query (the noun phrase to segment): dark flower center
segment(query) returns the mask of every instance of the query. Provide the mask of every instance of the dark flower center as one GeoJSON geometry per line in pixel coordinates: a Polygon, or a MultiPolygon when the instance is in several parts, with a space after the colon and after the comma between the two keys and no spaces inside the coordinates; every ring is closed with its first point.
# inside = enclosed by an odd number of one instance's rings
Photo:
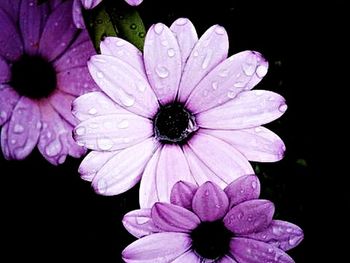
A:
{"type": "Polygon", "coordinates": [[[230,250],[229,246],[231,238],[233,237],[233,233],[226,228],[221,220],[211,222],[203,222],[196,227],[190,234],[192,241],[192,249],[200,256],[207,259],[218,259],[222,257],[227,254],[230,250]]]}
{"type": "Polygon", "coordinates": [[[172,103],[164,106],[161,106],[159,110],[154,119],[154,129],[156,138],[160,141],[164,143],[178,143],[180,144],[186,142],[191,134],[197,129],[194,116],[180,103],[172,103]]]}
{"type": "Polygon", "coordinates": [[[40,56],[23,55],[20,59],[13,64],[11,70],[11,78],[10,85],[21,95],[31,98],[38,99],[42,98],[47,97],[53,92],[56,86],[56,72],[52,64],[40,56]]]}

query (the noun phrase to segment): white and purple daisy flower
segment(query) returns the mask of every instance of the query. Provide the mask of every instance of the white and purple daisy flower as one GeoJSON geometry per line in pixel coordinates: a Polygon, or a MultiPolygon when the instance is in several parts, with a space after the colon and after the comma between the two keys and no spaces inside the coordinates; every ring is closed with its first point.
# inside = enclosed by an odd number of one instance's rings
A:
{"type": "Polygon", "coordinates": [[[212,182],[207,182],[199,187],[185,182],[178,182],[171,191],[171,203],[157,203],[150,209],[135,210],[125,215],[123,223],[127,230],[136,237],[140,238],[128,246],[122,253],[123,258],[126,262],[193,263],[206,262],[229,263],[266,263],[270,262],[289,263],[295,262],[284,252],[297,246],[303,240],[303,231],[297,226],[289,222],[278,220],[273,220],[274,206],[270,201],[258,199],[260,192],[260,184],[256,176],[248,175],[238,179],[223,190],[212,182]]]}
{"type": "Polygon", "coordinates": [[[170,191],[174,184],[181,180],[200,185],[209,180],[223,188],[240,176],[254,173],[248,161],[271,162],[280,160],[283,156],[285,149],[284,143],[276,134],[261,126],[280,117],[287,109],[284,98],[273,92],[262,90],[251,90],[263,77],[267,72],[268,64],[260,53],[252,51],[244,51],[227,58],[229,45],[227,33],[223,27],[216,25],[209,28],[199,40],[195,28],[188,19],[180,18],[174,22],[170,28],[160,23],[152,26],[146,35],[143,55],[135,46],[121,39],[110,37],[101,42],[101,55],[93,56],[88,63],[90,73],[102,91],[83,95],[73,102],[73,113],[81,122],[74,130],[75,140],[81,145],[93,150],[82,162],[79,171],[84,179],[91,181],[96,192],[105,195],[114,195],[124,192],[132,187],[141,179],[140,192],[140,207],[149,207],[158,201],[169,201],[170,191]]]}
{"type": "Polygon", "coordinates": [[[91,78],[86,65],[88,58],[95,53],[86,31],[77,30],[72,21],[72,1],[50,1],[37,6],[36,0],[2,0],[0,4],[0,24],[1,28],[0,41],[0,106],[1,148],[5,159],[23,159],[29,155],[36,145],[43,156],[50,162],[55,165],[63,163],[68,155],[79,157],[87,151],[76,144],[72,137],[72,128],[77,123],[71,113],[71,103],[78,96],[88,91],[96,90],[97,86],[91,78]]]}
{"type": "MultiPolygon", "coordinates": [[[[86,9],[90,9],[94,8],[103,1],[101,0],[74,0],[73,7],[73,18],[75,25],[79,28],[85,28],[84,18],[83,17],[82,12],[82,8],[86,9]]],[[[144,1],[142,0],[125,0],[125,2],[132,6],[136,6],[142,3],[144,1]]],[[[120,0],[114,0],[117,1],[122,1],[120,0]]]]}

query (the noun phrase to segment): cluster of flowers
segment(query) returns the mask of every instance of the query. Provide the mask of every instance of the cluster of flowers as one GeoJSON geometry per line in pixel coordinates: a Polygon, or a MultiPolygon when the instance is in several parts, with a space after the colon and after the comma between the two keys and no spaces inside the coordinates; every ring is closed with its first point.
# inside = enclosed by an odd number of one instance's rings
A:
{"type": "MultiPolygon", "coordinates": [[[[102,0],[51,0],[38,5],[35,0],[2,0],[0,6],[0,103],[1,148],[5,158],[19,160],[26,158],[36,146],[43,156],[54,165],[62,164],[68,155],[79,158],[85,154],[87,149],[91,150],[80,165],[79,172],[84,180],[91,181],[94,191],[103,195],[115,195],[125,192],[141,180],[139,197],[141,209],[126,214],[123,221],[125,228],[139,239],[123,250],[123,260],[130,262],[295,262],[284,252],[299,244],[303,238],[303,232],[298,226],[284,221],[273,220],[274,206],[270,201],[259,199],[260,185],[249,161],[274,162],[283,158],[285,147],[283,142],[276,134],[262,126],[280,117],[287,109],[284,98],[278,94],[264,90],[252,90],[268,72],[268,62],[256,51],[243,51],[228,58],[228,37],[224,28],[218,25],[211,26],[199,39],[191,20],[179,18],[169,27],[161,23],[153,25],[147,32],[143,53],[130,43],[117,37],[107,37],[100,43],[101,54],[96,54],[88,36],[81,13],[83,8],[93,8],[102,0]]],[[[130,5],[139,5],[142,1],[129,1],[130,5]]]]}

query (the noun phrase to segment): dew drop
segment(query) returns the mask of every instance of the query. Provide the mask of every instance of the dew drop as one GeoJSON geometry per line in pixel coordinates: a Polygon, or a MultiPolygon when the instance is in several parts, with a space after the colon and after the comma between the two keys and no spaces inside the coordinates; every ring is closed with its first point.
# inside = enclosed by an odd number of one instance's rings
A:
{"type": "Polygon", "coordinates": [[[169,72],[167,68],[163,66],[157,66],[155,70],[157,74],[160,78],[167,78],[169,76],[169,72]]]}
{"type": "Polygon", "coordinates": [[[138,34],[140,38],[144,38],[145,37],[145,33],[143,32],[139,32],[139,34],[138,34]]]}
{"type": "Polygon", "coordinates": [[[255,72],[256,67],[255,64],[245,63],[242,66],[242,68],[244,72],[247,76],[252,76],[255,72]]]}
{"type": "Polygon", "coordinates": [[[154,28],[155,33],[159,35],[160,34],[161,34],[164,28],[163,24],[159,23],[157,23],[154,28]]]}
{"type": "Polygon", "coordinates": [[[215,29],[215,33],[219,34],[220,35],[226,34],[225,33],[225,29],[221,26],[217,26],[215,29]]]}
{"type": "Polygon", "coordinates": [[[218,87],[218,83],[216,82],[212,82],[212,86],[213,90],[216,90],[218,87]]]}
{"type": "Polygon", "coordinates": [[[133,31],[134,30],[137,28],[137,25],[135,24],[131,24],[130,27],[133,31]]]}
{"type": "Polygon", "coordinates": [[[227,69],[224,69],[220,71],[219,74],[220,77],[227,77],[229,72],[227,69]]]}
{"type": "Polygon", "coordinates": [[[254,180],[251,184],[252,188],[255,189],[257,188],[257,182],[255,181],[254,180]]]}
{"type": "Polygon", "coordinates": [[[92,108],[87,112],[91,115],[95,115],[97,113],[97,109],[96,108],[92,108]]]}
{"type": "Polygon", "coordinates": [[[97,141],[97,146],[100,148],[98,149],[105,150],[110,150],[113,146],[113,141],[111,139],[107,138],[103,137],[105,138],[98,138],[97,141]]]}
{"type": "Polygon", "coordinates": [[[204,90],[203,92],[203,96],[206,96],[204,97],[208,96],[208,90],[204,90]]]}
{"type": "Polygon", "coordinates": [[[57,140],[55,140],[50,143],[50,144],[46,146],[45,151],[48,156],[51,157],[55,156],[60,153],[60,152],[62,148],[61,143],[57,140]]]}
{"type": "Polygon", "coordinates": [[[231,99],[235,98],[236,94],[236,92],[230,91],[229,91],[227,95],[230,99],[231,99]]]}
{"type": "Polygon", "coordinates": [[[161,45],[166,47],[167,45],[168,47],[168,41],[167,40],[163,40],[162,42],[161,40],[161,45]]]}
{"type": "Polygon", "coordinates": [[[209,190],[206,190],[205,192],[205,196],[209,196],[209,190]]]}
{"type": "Polygon", "coordinates": [[[241,211],[240,213],[238,213],[237,217],[238,219],[242,219],[244,215],[241,211]]]}
{"type": "Polygon", "coordinates": [[[104,75],[103,73],[99,71],[98,73],[97,71],[97,77],[101,79],[105,76],[104,75]]]}
{"type": "Polygon", "coordinates": [[[59,165],[60,164],[63,164],[66,158],[66,156],[65,155],[61,155],[58,160],[59,165]]]}
{"type": "Polygon", "coordinates": [[[175,52],[174,49],[170,48],[171,49],[168,49],[167,53],[169,57],[174,57],[175,56],[175,52]]]}
{"type": "Polygon", "coordinates": [[[253,130],[257,133],[258,133],[262,131],[261,127],[257,127],[253,130]]]}
{"type": "Polygon", "coordinates": [[[202,65],[202,69],[206,69],[208,66],[212,58],[212,55],[213,53],[211,49],[209,49],[208,48],[207,53],[203,61],[202,65]]]}
{"type": "Polygon", "coordinates": [[[150,219],[146,217],[136,217],[136,223],[140,225],[143,225],[149,222],[150,219]]]}
{"type": "Polygon", "coordinates": [[[124,46],[126,42],[123,40],[119,40],[116,42],[116,46],[120,47],[124,46]]]}
{"type": "Polygon", "coordinates": [[[275,100],[274,97],[272,97],[272,96],[268,98],[268,101],[274,101],[275,100]]]}
{"type": "Polygon", "coordinates": [[[3,121],[4,120],[7,118],[7,113],[5,111],[1,111],[0,113],[0,117],[3,121]]]}
{"type": "Polygon", "coordinates": [[[193,55],[194,57],[198,57],[199,54],[198,51],[194,51],[193,55]]]}
{"type": "Polygon", "coordinates": [[[288,107],[286,104],[283,104],[279,106],[279,111],[283,113],[286,112],[286,111],[288,107]]]}
{"type": "Polygon", "coordinates": [[[39,121],[36,125],[36,127],[38,130],[42,128],[42,123],[39,121]]]}
{"type": "Polygon", "coordinates": [[[14,139],[12,139],[11,142],[11,144],[14,144],[12,145],[16,144],[17,141],[14,139]]]}
{"type": "Polygon", "coordinates": [[[81,126],[79,127],[77,127],[75,131],[76,134],[80,136],[85,134],[86,132],[86,131],[85,127],[81,126]]]}
{"type": "Polygon", "coordinates": [[[176,20],[175,24],[179,26],[183,26],[187,24],[188,20],[185,18],[180,18],[176,20]]]}
{"type": "Polygon", "coordinates": [[[129,126],[129,121],[127,120],[123,120],[118,124],[118,128],[123,129],[130,127],[129,126]]]}
{"type": "Polygon", "coordinates": [[[19,124],[15,124],[13,131],[16,133],[18,133],[18,134],[23,132],[24,131],[24,127],[23,126],[19,124]]]}
{"type": "Polygon", "coordinates": [[[288,233],[290,233],[294,230],[291,228],[287,228],[286,231],[288,233]]]}
{"type": "Polygon", "coordinates": [[[135,103],[135,99],[132,95],[124,94],[124,96],[121,96],[121,102],[122,102],[124,106],[129,107],[133,106],[135,103]]]}
{"type": "Polygon", "coordinates": [[[255,90],[255,94],[256,96],[260,96],[264,94],[264,91],[262,90],[255,90]]]}
{"type": "Polygon", "coordinates": [[[293,236],[295,237],[290,237],[288,241],[289,245],[293,246],[296,245],[297,241],[298,243],[299,237],[297,236],[293,236]]]}
{"type": "Polygon", "coordinates": [[[267,73],[268,69],[267,66],[263,65],[259,65],[256,71],[256,73],[259,78],[263,78],[267,73]]]}

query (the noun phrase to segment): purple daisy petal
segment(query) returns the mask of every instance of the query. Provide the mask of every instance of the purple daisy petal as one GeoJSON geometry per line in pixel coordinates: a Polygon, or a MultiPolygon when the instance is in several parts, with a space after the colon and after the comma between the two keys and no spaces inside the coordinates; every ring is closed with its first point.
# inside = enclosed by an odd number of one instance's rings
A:
{"type": "Polygon", "coordinates": [[[170,29],[161,23],[151,26],[146,35],[144,47],[144,62],[149,82],[156,94],[159,101],[164,105],[174,100],[177,94],[177,93],[182,71],[181,64],[181,55],[179,45],[174,35],[170,29]]]}
{"type": "Polygon", "coordinates": [[[184,145],[183,150],[190,168],[193,177],[197,184],[197,185],[201,185],[208,181],[211,181],[216,184],[221,188],[225,188],[228,184],[218,175],[217,175],[198,157],[188,145],[184,145]]]}
{"type": "Polygon", "coordinates": [[[237,97],[224,104],[204,112],[198,114],[196,119],[200,127],[214,129],[243,129],[255,127],[268,123],[278,118],[284,114],[287,109],[287,106],[283,97],[276,93],[262,90],[256,90],[252,91],[241,92],[237,97]]]}
{"type": "Polygon", "coordinates": [[[147,79],[144,66],[142,54],[139,49],[130,43],[120,38],[114,37],[107,37],[101,42],[100,47],[102,55],[107,55],[114,56],[133,67],[135,69],[142,75],[144,79],[147,79]]]}
{"type": "Polygon", "coordinates": [[[72,1],[66,1],[58,6],[50,15],[48,19],[44,29],[40,40],[39,49],[40,54],[47,58],[50,62],[53,60],[64,52],[71,43],[74,38],[74,35],[78,32],[72,20],[72,1]]]}
{"type": "Polygon", "coordinates": [[[1,143],[1,150],[2,148],[3,155],[5,158],[6,159],[12,159],[10,152],[9,145],[8,137],[9,121],[2,126],[0,139],[1,143]]]}
{"type": "Polygon", "coordinates": [[[24,49],[27,54],[31,54],[35,55],[39,47],[40,38],[47,19],[49,14],[49,6],[48,2],[37,5],[37,0],[29,0],[27,1],[22,1],[20,6],[19,17],[19,26],[22,34],[22,38],[24,43],[24,49]]]}
{"type": "Polygon", "coordinates": [[[212,222],[223,218],[227,212],[229,204],[229,201],[224,191],[222,190],[216,185],[209,181],[197,188],[197,190],[192,201],[192,208],[195,214],[198,215],[201,221],[207,221],[212,222]]]}
{"type": "Polygon", "coordinates": [[[158,145],[152,137],[140,143],[123,150],[109,160],[97,173],[92,182],[92,185],[96,193],[103,195],[116,195],[125,192],[135,185],[140,179],[142,173],[147,163],[152,156],[158,145]]]}
{"type": "Polygon", "coordinates": [[[219,263],[239,263],[231,257],[226,255],[225,256],[221,258],[218,262],[219,263]]]}
{"type": "Polygon", "coordinates": [[[139,143],[152,136],[153,132],[153,127],[150,120],[129,112],[130,113],[104,115],[95,117],[82,122],[74,128],[74,138],[78,144],[93,150],[104,151],[114,151],[123,149],[139,143]]]}
{"type": "Polygon", "coordinates": [[[185,181],[192,183],[195,183],[190,171],[185,157],[181,147],[175,144],[173,145],[168,144],[164,145],[161,151],[158,163],[156,175],[156,186],[158,194],[159,201],[164,202],[170,202],[170,195],[172,187],[180,180],[185,181]]]}
{"type": "Polygon", "coordinates": [[[214,68],[208,75],[204,77],[193,91],[186,102],[186,106],[194,113],[202,112],[220,105],[235,98],[238,94],[244,90],[250,90],[260,81],[267,72],[268,63],[265,60],[260,53],[251,51],[244,51],[230,57],[214,68]]]}
{"type": "Polygon", "coordinates": [[[20,97],[17,92],[16,92],[10,87],[6,85],[3,86],[5,87],[0,89],[0,103],[1,107],[0,114],[0,125],[2,125],[10,118],[13,109],[17,103],[19,101],[20,97]]]}
{"type": "Polygon", "coordinates": [[[1,4],[0,9],[2,9],[15,21],[17,20],[18,16],[19,9],[19,5],[21,0],[1,0],[1,4]]]}
{"type": "Polygon", "coordinates": [[[74,23],[75,24],[77,28],[81,29],[85,29],[86,28],[84,18],[82,12],[83,5],[82,4],[81,0],[74,0],[73,5],[73,10],[72,14],[74,23]]]}
{"type": "Polygon", "coordinates": [[[244,155],[247,159],[251,161],[266,162],[274,162],[282,159],[284,155],[285,150],[285,146],[281,138],[271,131],[261,126],[253,128],[238,130],[225,130],[203,129],[201,130],[202,132],[213,136],[225,141],[230,144],[236,149],[244,155]]]}
{"type": "Polygon", "coordinates": [[[66,132],[62,137],[62,141],[64,146],[65,144],[67,151],[68,155],[73,156],[71,157],[79,158],[83,155],[86,154],[87,149],[78,145],[75,141],[72,136],[72,129],[73,127],[67,122],[63,120],[62,119],[63,126],[66,131],[66,132]]]}
{"type": "Polygon", "coordinates": [[[102,0],[80,0],[85,9],[91,9],[97,6],[102,0]]]}
{"type": "MultiPolygon", "coordinates": [[[[51,3],[50,4],[51,8],[51,10],[54,10],[63,2],[67,0],[51,0],[47,2],[51,3]]],[[[82,0],[77,0],[80,1],[82,0]]]]}
{"type": "Polygon", "coordinates": [[[207,166],[217,175],[224,181],[228,184],[238,177],[248,174],[255,174],[251,166],[245,157],[230,145],[223,141],[214,137],[204,134],[198,132],[188,143],[193,151],[203,162],[207,166]]]}
{"type": "Polygon", "coordinates": [[[138,238],[152,234],[160,232],[162,232],[162,230],[155,226],[151,216],[151,209],[138,209],[140,210],[135,210],[130,212],[125,215],[122,221],[122,222],[124,226],[130,234],[131,234],[138,238]]]}
{"type": "Polygon", "coordinates": [[[0,23],[1,27],[0,44],[0,56],[4,58],[9,61],[14,61],[18,59],[22,54],[23,49],[22,42],[14,23],[9,15],[4,11],[0,8],[0,23]]]}
{"type": "Polygon", "coordinates": [[[150,160],[146,166],[146,167],[143,173],[140,184],[139,197],[140,208],[150,208],[152,207],[154,203],[158,202],[160,199],[158,195],[158,193],[156,185],[156,173],[159,160],[160,153],[162,149],[163,148],[159,147],[150,160]]]}
{"type": "Polygon", "coordinates": [[[108,161],[114,156],[119,153],[117,152],[119,151],[107,152],[91,151],[83,160],[80,165],[78,169],[78,171],[80,174],[82,179],[91,182],[97,173],[104,165],[108,161]]]}
{"type": "Polygon", "coordinates": [[[126,262],[132,262],[147,263],[158,262],[163,263],[170,262],[178,257],[184,253],[189,249],[191,245],[191,241],[188,235],[184,233],[168,233],[158,233],[151,235],[147,236],[137,240],[124,249],[122,253],[123,260],[126,262]]]}
{"type": "Polygon", "coordinates": [[[285,251],[289,250],[295,247],[302,241],[304,236],[301,228],[294,224],[285,221],[277,220],[272,220],[271,224],[265,229],[260,232],[252,233],[244,237],[265,242],[275,246],[285,251]]]}
{"type": "Polygon", "coordinates": [[[125,0],[125,2],[132,6],[136,6],[140,5],[143,1],[144,0],[125,0]]]}
{"type": "Polygon", "coordinates": [[[262,262],[263,263],[271,262],[288,263],[294,263],[293,259],[283,251],[279,249],[272,245],[262,242],[250,239],[242,238],[233,238],[230,244],[231,252],[236,260],[239,262],[250,263],[262,262]]]}
{"type": "Polygon", "coordinates": [[[203,259],[196,255],[192,250],[188,250],[188,251],[184,253],[175,259],[170,262],[172,263],[204,263],[203,259]]]}
{"type": "Polygon", "coordinates": [[[191,53],[188,59],[184,69],[183,75],[180,82],[179,93],[178,97],[180,102],[185,102],[190,94],[201,80],[216,66],[221,62],[227,58],[228,52],[229,47],[228,36],[225,29],[218,25],[214,25],[206,31],[196,44],[191,53]]]}
{"type": "MultiPolygon", "coordinates": [[[[196,30],[194,26],[190,20],[186,18],[178,18],[170,27],[171,31],[173,32],[178,42],[181,54],[182,68],[184,68],[184,66],[194,46],[197,42],[198,40],[198,36],[196,30]]],[[[172,51],[168,53],[172,54],[172,51]]]]}
{"type": "MultiPolygon", "coordinates": [[[[0,86],[2,82],[3,83],[4,83],[9,81],[11,76],[11,71],[8,63],[5,59],[0,56],[0,86]]],[[[1,100],[1,95],[0,98],[1,100]]],[[[1,92],[1,88],[0,90],[1,92]]]]}
{"type": "Polygon", "coordinates": [[[66,93],[60,92],[62,91],[57,90],[48,99],[51,105],[62,118],[66,121],[73,126],[77,124],[77,120],[73,117],[71,110],[72,101],[76,98],[66,93]]]}
{"type": "Polygon", "coordinates": [[[258,177],[254,175],[246,175],[248,176],[243,176],[239,178],[234,181],[224,189],[225,192],[228,197],[230,202],[229,209],[230,209],[234,206],[238,205],[238,204],[249,200],[256,199],[259,197],[260,193],[260,183],[258,177]]]}
{"type": "Polygon", "coordinates": [[[270,222],[271,223],[274,212],[274,204],[267,200],[260,200],[252,200],[246,201],[235,206],[227,213],[223,220],[226,227],[234,233],[240,235],[244,234],[248,234],[260,231],[269,226],[270,222]]]}
{"type": "Polygon", "coordinates": [[[40,111],[38,105],[32,100],[22,96],[14,108],[9,122],[8,133],[8,143],[9,155],[4,157],[7,159],[14,159],[21,160],[25,158],[29,155],[36,145],[38,141],[39,136],[41,127],[40,116],[40,111]]]}
{"type": "Polygon", "coordinates": [[[151,214],[152,218],[155,225],[160,229],[166,232],[183,232],[188,233],[192,230],[196,228],[200,223],[200,219],[195,214],[188,210],[182,207],[171,204],[165,203],[157,203],[152,207],[151,214]]]}
{"type": "Polygon", "coordinates": [[[104,55],[94,55],[88,63],[89,70],[93,78],[102,90],[111,98],[121,106],[132,112],[145,117],[152,118],[157,111],[159,105],[156,97],[152,89],[145,78],[133,67],[116,57],[104,55]]]}
{"type": "Polygon", "coordinates": [[[191,211],[192,209],[192,202],[194,195],[196,192],[198,188],[198,186],[187,182],[182,181],[178,181],[173,187],[171,191],[170,198],[170,203],[179,206],[191,211]]]}

